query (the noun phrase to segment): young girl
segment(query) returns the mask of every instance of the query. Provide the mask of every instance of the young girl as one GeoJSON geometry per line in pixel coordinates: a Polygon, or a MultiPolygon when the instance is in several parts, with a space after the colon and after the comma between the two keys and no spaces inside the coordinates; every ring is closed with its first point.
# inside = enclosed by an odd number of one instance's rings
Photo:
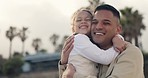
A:
{"type": "MultiPolygon", "coordinates": [[[[80,73],[78,74],[82,74],[78,77],[74,77],[77,78],[97,78],[97,75],[98,71],[96,67],[98,63],[106,65],[110,64],[112,60],[116,59],[115,58],[119,53],[120,52],[116,52],[113,47],[112,47],[107,50],[103,50],[101,49],[91,42],[90,37],[91,19],[92,21],[93,16],[90,11],[89,11],[85,9],[79,9],[79,10],[75,12],[72,18],[72,29],[73,33],[78,33],[75,35],[74,42],[74,46],[70,54],[68,59],[68,63],[72,64],[75,68],[75,74],[80,73]]],[[[73,78],[73,75],[74,73],[71,74],[65,74],[61,77],[64,78],[66,75],[70,76],[67,78],[73,78]]],[[[122,41],[124,41],[120,38],[122,37],[113,37],[122,41]]],[[[67,67],[67,70],[66,68],[65,72],[69,72],[67,67]]]]}

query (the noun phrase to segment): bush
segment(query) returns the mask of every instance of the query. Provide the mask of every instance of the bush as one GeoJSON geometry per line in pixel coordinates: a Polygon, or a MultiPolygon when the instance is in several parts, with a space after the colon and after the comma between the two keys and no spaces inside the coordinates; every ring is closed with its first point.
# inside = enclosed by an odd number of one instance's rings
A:
{"type": "Polygon", "coordinates": [[[3,73],[6,75],[10,76],[14,76],[19,75],[22,71],[22,69],[21,68],[24,62],[22,61],[21,57],[12,57],[14,58],[10,59],[7,61],[6,62],[3,67],[3,73]]]}

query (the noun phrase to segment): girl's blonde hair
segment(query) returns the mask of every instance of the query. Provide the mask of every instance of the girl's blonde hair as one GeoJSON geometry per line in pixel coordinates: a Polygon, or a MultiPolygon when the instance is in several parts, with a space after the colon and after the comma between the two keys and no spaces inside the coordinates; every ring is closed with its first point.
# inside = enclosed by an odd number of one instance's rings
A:
{"type": "MultiPolygon", "coordinates": [[[[91,16],[91,20],[93,18],[93,14],[92,11],[89,10],[85,8],[81,8],[79,9],[75,12],[74,13],[71,18],[71,23],[72,27],[74,26],[73,25],[78,13],[82,11],[88,12],[91,16]]],[[[74,32],[73,28],[72,30],[74,32]]]]}

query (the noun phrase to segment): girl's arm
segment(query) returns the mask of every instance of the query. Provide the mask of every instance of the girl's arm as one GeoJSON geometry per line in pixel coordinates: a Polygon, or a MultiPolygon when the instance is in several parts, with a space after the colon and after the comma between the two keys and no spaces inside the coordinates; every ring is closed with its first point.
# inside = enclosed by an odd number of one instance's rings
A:
{"type": "MultiPolygon", "coordinates": [[[[74,41],[74,47],[72,51],[75,49],[76,51],[77,52],[84,57],[88,59],[97,63],[105,64],[106,65],[110,64],[113,59],[118,55],[118,52],[115,51],[113,47],[112,47],[107,50],[103,50],[101,49],[91,42],[87,36],[82,34],[79,34],[75,36],[74,41]]],[[[70,52],[73,53],[75,52],[70,52]]]]}
{"type": "Polygon", "coordinates": [[[112,40],[114,48],[117,52],[121,52],[125,50],[126,48],[126,42],[125,42],[123,37],[119,34],[117,34],[112,40]]]}

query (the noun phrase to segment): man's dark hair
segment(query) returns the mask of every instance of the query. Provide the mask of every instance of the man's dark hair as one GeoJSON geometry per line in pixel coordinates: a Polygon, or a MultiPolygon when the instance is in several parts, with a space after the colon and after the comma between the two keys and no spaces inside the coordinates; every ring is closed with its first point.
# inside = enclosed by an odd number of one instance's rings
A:
{"type": "Polygon", "coordinates": [[[101,5],[97,7],[96,8],[94,12],[95,14],[96,11],[103,10],[108,10],[112,12],[114,16],[118,17],[120,20],[120,14],[118,10],[112,6],[108,4],[104,4],[102,5],[101,5]]]}

